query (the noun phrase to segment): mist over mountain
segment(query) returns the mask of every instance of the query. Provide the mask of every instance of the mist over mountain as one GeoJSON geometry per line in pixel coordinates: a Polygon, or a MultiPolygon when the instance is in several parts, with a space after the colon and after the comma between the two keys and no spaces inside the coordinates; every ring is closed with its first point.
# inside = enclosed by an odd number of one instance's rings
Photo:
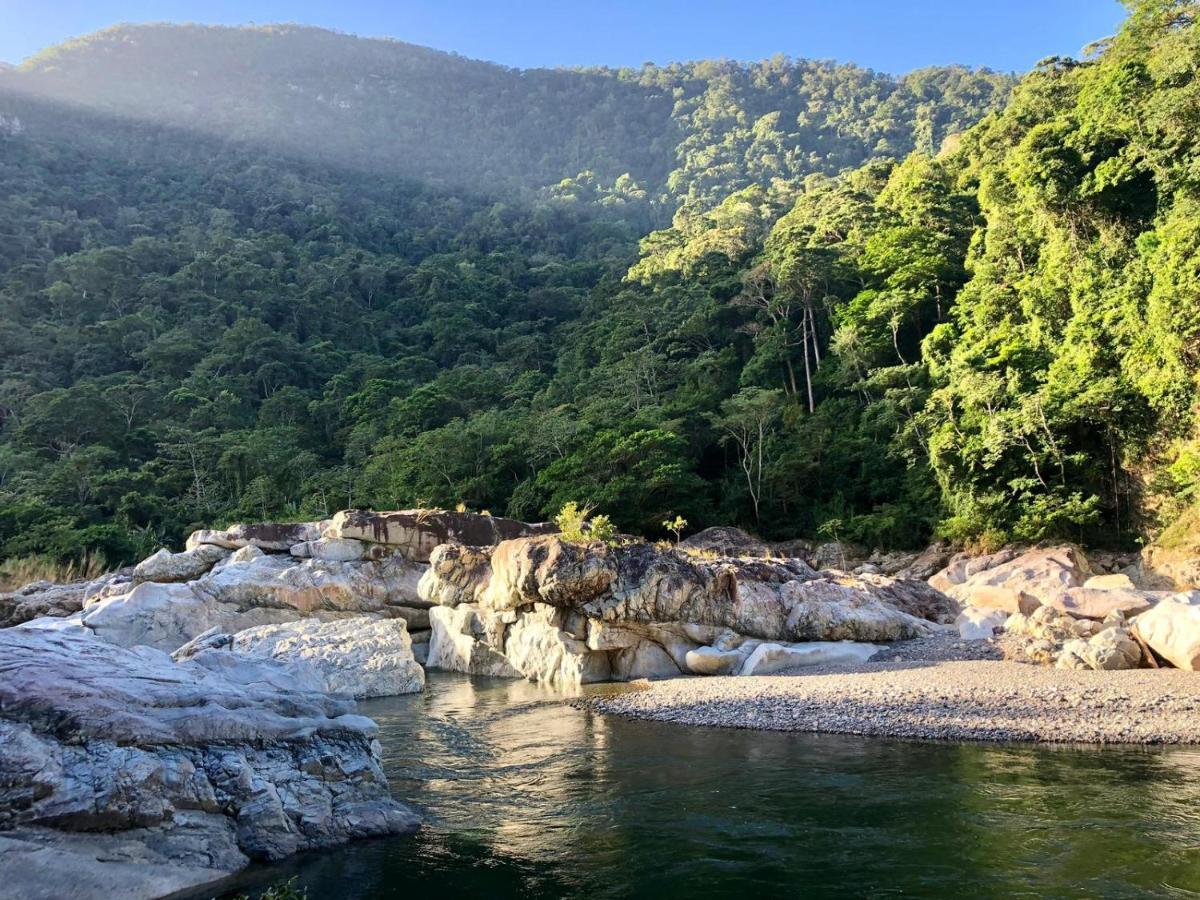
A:
{"type": "Polygon", "coordinates": [[[955,67],[927,69],[897,79],[849,65],[778,58],[756,64],[714,60],[630,69],[514,69],[392,40],[365,39],[303,26],[230,27],[143,25],[120,26],[49,49],[27,60],[4,80],[4,89],[133,118],[259,144],[303,157],[451,186],[497,191],[541,189],[589,171],[603,188],[619,193],[641,192],[663,204],[694,198],[710,205],[734,189],[822,172],[831,174],[877,155],[903,156],[915,148],[929,152],[1002,102],[1012,84],[1007,76],[955,67]]]}

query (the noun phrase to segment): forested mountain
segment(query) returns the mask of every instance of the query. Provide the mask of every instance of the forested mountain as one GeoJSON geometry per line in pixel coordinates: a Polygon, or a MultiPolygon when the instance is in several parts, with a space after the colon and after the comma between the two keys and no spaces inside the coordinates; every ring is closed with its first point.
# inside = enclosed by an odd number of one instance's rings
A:
{"type": "Polygon", "coordinates": [[[1085,61],[1051,60],[1024,78],[1007,104],[1008,79],[956,68],[893,79],[850,67],[782,60],[752,65],[710,62],[627,70],[520,72],[404,45],[299,29],[119,28],[40,55],[0,80],[0,556],[100,550],[113,561],[143,554],[194,525],[238,518],[309,517],[345,506],[457,505],[539,519],[571,499],[596,503],[623,528],[653,535],[676,513],[698,526],[731,521],[773,537],[825,534],[885,545],[912,545],[935,535],[986,542],[1063,535],[1109,545],[1143,539],[1189,504],[1200,478],[1195,406],[1200,347],[1196,137],[1199,45],[1192,3],[1142,0],[1122,33],[1085,61]]]}
{"type": "Polygon", "coordinates": [[[536,192],[572,178],[556,192],[581,196],[602,190],[612,203],[653,200],[669,218],[682,199],[716,203],[733,188],[793,181],[813,171],[833,173],[880,154],[903,155],[915,148],[929,152],[1002,102],[1012,84],[1009,77],[959,68],[927,69],[898,79],[849,65],[780,58],[749,64],[720,60],[626,69],[517,70],[395,41],[361,38],[305,27],[120,26],[42,52],[0,82],[9,89],[137,119],[252,143],[312,159],[459,189],[536,192]]]}

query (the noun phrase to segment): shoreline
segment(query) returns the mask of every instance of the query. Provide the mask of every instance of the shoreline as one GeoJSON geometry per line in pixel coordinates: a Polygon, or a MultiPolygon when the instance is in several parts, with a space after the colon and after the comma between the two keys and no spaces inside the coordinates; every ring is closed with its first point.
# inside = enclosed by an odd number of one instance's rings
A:
{"type": "Polygon", "coordinates": [[[758,677],[690,677],[639,683],[634,690],[578,698],[573,705],[610,715],[691,726],[854,735],[910,740],[1072,744],[1169,745],[1200,744],[1200,680],[1190,671],[1141,669],[1112,672],[1056,669],[992,659],[887,660],[883,662],[758,677]]]}

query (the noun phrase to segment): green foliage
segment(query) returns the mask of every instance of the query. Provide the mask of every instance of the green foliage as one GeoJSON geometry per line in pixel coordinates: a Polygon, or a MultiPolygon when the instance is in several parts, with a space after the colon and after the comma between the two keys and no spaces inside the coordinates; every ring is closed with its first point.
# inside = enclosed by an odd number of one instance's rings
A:
{"type": "Polygon", "coordinates": [[[554,518],[562,539],[568,542],[582,544],[598,542],[615,546],[617,533],[614,525],[607,515],[593,515],[594,506],[588,505],[580,506],[574,501],[568,501],[554,518]]]}
{"type": "Polygon", "coordinates": [[[347,506],[488,508],[531,520],[569,511],[580,539],[615,529],[649,535],[733,522],[775,539],[817,533],[874,545],[915,546],[935,534],[980,545],[1055,537],[1131,545],[1196,502],[1200,405],[1200,40],[1194,3],[1141,0],[1123,30],[1087,61],[1050,60],[1022,79],[1007,105],[1009,79],[960,69],[925,70],[897,80],[845,66],[791,60],[520,73],[416,48],[301,29],[117,28],[0,74],[0,559],[41,554],[61,562],[91,551],[118,565],[203,525],[241,518],[315,518],[347,506]],[[613,516],[588,518],[576,499],[585,496],[613,516]]]}

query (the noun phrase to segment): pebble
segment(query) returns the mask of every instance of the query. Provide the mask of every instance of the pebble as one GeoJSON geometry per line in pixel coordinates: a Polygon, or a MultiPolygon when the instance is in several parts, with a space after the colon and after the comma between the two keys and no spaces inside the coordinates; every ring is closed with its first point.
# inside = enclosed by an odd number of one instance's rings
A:
{"type": "Polygon", "coordinates": [[[941,635],[898,645],[880,661],[850,667],[797,670],[775,676],[682,678],[646,683],[632,691],[588,695],[574,702],[602,713],[704,726],[853,734],[912,739],[1081,743],[1169,744],[1200,743],[1200,674],[1173,669],[1144,669],[1110,672],[1058,669],[1002,660],[999,649],[985,641],[964,642],[941,635]]]}

